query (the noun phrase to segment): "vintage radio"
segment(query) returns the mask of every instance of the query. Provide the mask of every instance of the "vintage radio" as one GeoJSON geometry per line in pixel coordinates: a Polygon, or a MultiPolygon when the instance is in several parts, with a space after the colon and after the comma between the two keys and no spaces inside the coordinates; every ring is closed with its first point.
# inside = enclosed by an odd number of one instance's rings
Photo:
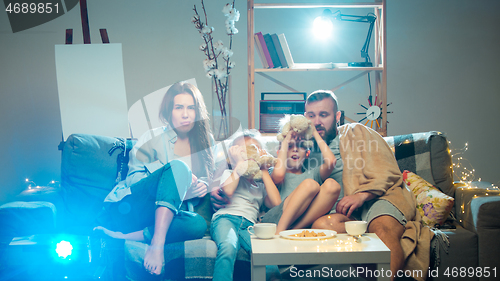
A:
{"type": "Polygon", "coordinates": [[[260,132],[265,133],[277,133],[279,130],[279,120],[286,114],[304,114],[305,108],[305,103],[306,93],[292,93],[289,92],[285,93],[261,93],[260,108],[260,132]],[[275,95],[302,95],[304,99],[300,100],[264,100],[265,96],[270,94],[275,95]]]}

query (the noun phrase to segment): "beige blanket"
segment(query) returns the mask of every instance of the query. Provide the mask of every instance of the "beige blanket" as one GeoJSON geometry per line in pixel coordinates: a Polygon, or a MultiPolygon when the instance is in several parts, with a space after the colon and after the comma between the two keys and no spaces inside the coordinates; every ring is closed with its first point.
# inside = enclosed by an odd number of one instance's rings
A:
{"type": "Polygon", "coordinates": [[[430,243],[433,233],[429,228],[422,225],[420,216],[416,209],[416,200],[411,191],[403,187],[403,178],[391,149],[382,137],[376,131],[357,123],[352,123],[339,127],[340,140],[339,147],[344,166],[343,173],[343,181],[344,195],[350,195],[360,192],[370,192],[377,195],[382,199],[390,202],[402,212],[407,220],[406,228],[401,240],[405,258],[405,270],[422,270],[423,278],[414,278],[418,280],[425,280],[430,260],[430,243]]]}

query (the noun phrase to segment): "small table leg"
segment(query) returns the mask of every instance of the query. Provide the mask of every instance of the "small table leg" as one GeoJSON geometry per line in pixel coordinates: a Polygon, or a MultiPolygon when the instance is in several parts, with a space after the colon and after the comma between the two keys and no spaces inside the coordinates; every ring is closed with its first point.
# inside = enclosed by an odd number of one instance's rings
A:
{"type": "Polygon", "coordinates": [[[266,267],[265,265],[261,266],[256,266],[252,265],[251,280],[254,281],[265,281],[266,279],[266,267]]]}
{"type": "MultiPolygon", "coordinates": [[[[390,276],[387,275],[387,273],[389,273],[390,268],[390,264],[388,263],[386,264],[377,264],[377,269],[380,275],[378,276],[381,276],[376,279],[378,280],[390,280],[390,276]]],[[[394,272],[393,274],[395,274],[394,272]]]]}

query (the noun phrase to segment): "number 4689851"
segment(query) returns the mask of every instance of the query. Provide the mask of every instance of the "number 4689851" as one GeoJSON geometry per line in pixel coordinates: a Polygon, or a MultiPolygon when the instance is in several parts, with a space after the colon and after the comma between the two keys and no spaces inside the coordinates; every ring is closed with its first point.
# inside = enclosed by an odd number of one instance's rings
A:
{"type": "Polygon", "coordinates": [[[492,268],[488,267],[447,267],[443,274],[448,277],[455,277],[453,278],[462,277],[478,277],[476,278],[485,277],[485,278],[492,277],[496,277],[497,275],[497,268],[495,267],[492,268]]]}
{"type": "Polygon", "coordinates": [[[19,14],[38,14],[47,13],[49,14],[55,12],[55,13],[59,13],[59,3],[9,3],[6,8],[6,12],[10,13],[19,14]]]}

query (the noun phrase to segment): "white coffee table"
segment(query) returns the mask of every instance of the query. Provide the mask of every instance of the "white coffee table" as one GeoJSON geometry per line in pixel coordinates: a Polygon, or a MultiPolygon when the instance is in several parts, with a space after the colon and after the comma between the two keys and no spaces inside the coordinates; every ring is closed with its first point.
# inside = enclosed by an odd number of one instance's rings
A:
{"type": "MultiPolygon", "coordinates": [[[[260,239],[253,236],[251,240],[252,248],[251,267],[252,265],[252,281],[262,281],[266,279],[266,265],[305,265],[309,264],[316,265],[355,264],[377,264],[377,270],[372,272],[380,280],[391,280],[388,275],[390,267],[390,251],[384,243],[373,232],[362,235],[360,243],[354,242],[354,239],[346,234],[337,234],[335,237],[327,239],[310,241],[302,241],[283,239],[276,235],[273,239],[260,239]]],[[[324,273],[332,277],[342,272],[336,272],[332,269],[330,273],[324,273]]]]}

